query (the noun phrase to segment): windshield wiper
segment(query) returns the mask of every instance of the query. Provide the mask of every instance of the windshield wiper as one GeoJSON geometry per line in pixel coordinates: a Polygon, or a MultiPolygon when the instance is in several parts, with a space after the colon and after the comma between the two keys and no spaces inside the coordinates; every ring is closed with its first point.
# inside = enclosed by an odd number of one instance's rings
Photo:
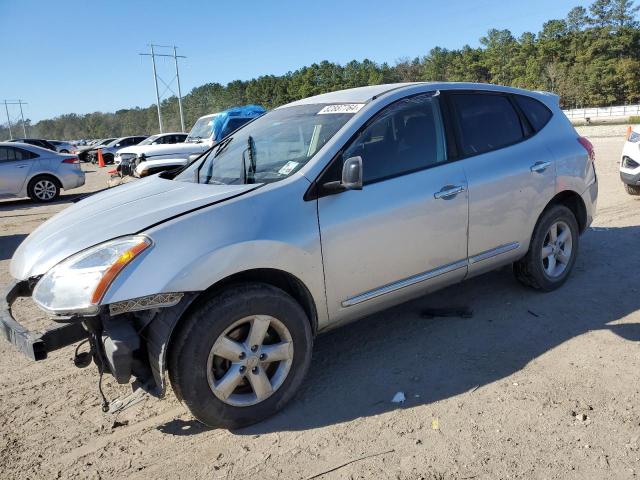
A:
{"type": "Polygon", "coordinates": [[[255,146],[253,138],[250,134],[247,139],[247,151],[249,155],[249,163],[250,163],[248,175],[245,175],[245,183],[255,183],[255,177],[257,166],[256,167],[255,150],[255,146]]]}
{"type": "Polygon", "coordinates": [[[234,137],[233,136],[229,136],[223,140],[217,145],[216,146],[216,150],[214,154],[213,158],[215,158],[230,144],[234,137]]]}
{"type": "Polygon", "coordinates": [[[242,153],[242,163],[241,178],[243,184],[251,184],[255,183],[256,164],[255,155],[255,147],[252,136],[249,136],[247,140],[247,147],[242,153]],[[246,156],[247,152],[249,155],[249,170],[247,170],[246,161],[246,156]]]}

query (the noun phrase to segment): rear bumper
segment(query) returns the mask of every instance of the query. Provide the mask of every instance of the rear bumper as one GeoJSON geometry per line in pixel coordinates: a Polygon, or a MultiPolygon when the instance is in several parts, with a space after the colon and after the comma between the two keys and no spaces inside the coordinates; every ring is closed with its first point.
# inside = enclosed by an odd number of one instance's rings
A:
{"type": "Polygon", "coordinates": [[[29,358],[36,361],[46,359],[48,353],[72,344],[89,336],[89,334],[80,322],[57,324],[43,331],[33,331],[29,330],[16,321],[11,312],[11,306],[18,297],[26,297],[31,295],[31,289],[25,280],[11,285],[0,299],[0,334],[18,350],[29,358]]]}

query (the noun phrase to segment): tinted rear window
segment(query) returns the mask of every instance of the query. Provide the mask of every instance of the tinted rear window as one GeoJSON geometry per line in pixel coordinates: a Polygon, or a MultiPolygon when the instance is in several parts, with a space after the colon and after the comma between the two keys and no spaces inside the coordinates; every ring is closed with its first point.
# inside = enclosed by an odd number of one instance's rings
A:
{"type": "Polygon", "coordinates": [[[522,128],[519,117],[509,100],[506,96],[493,94],[477,94],[453,94],[451,98],[459,122],[462,153],[466,155],[473,155],[486,152],[516,143],[524,138],[522,128]]]}
{"type": "Polygon", "coordinates": [[[532,98],[520,95],[513,95],[518,105],[525,115],[535,132],[536,132],[543,128],[552,116],[550,110],[542,103],[532,98]]]}

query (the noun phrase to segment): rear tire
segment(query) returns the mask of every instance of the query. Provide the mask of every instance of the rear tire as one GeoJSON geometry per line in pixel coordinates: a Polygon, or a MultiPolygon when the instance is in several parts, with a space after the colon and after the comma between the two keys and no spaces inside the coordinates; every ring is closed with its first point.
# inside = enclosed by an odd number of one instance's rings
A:
{"type": "Polygon", "coordinates": [[[197,420],[211,427],[238,428],[256,423],[276,413],[292,398],[302,382],[310,363],[313,339],[309,320],[301,306],[284,291],[267,284],[252,283],[229,286],[203,302],[187,317],[169,347],[168,368],[171,384],[177,396],[188,408],[197,420]]]}
{"type": "Polygon", "coordinates": [[[60,191],[60,185],[57,179],[48,175],[40,175],[35,177],[29,182],[27,190],[28,196],[34,201],[42,203],[50,202],[55,200],[59,197],[60,191]]]}
{"type": "Polygon", "coordinates": [[[544,211],[538,221],[533,234],[529,250],[525,257],[514,263],[513,267],[516,278],[526,286],[545,291],[551,291],[560,287],[567,279],[575,263],[579,242],[579,228],[575,217],[572,211],[564,205],[556,205],[544,211]]]}
{"type": "Polygon", "coordinates": [[[640,186],[637,186],[625,184],[625,188],[628,194],[635,196],[636,196],[640,195],[640,186]]]}

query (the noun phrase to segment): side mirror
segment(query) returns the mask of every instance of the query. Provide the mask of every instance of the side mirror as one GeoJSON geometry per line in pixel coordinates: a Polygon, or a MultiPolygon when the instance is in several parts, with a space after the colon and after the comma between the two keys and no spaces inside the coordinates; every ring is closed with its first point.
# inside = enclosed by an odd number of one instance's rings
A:
{"type": "Polygon", "coordinates": [[[342,179],[341,183],[344,189],[349,190],[361,190],[363,186],[362,158],[359,156],[355,156],[347,159],[344,163],[342,173],[342,179]]]}
{"type": "Polygon", "coordinates": [[[323,189],[333,192],[339,192],[347,190],[361,190],[363,186],[362,159],[360,156],[353,156],[344,161],[342,172],[341,181],[334,181],[323,184],[323,189]]]}

